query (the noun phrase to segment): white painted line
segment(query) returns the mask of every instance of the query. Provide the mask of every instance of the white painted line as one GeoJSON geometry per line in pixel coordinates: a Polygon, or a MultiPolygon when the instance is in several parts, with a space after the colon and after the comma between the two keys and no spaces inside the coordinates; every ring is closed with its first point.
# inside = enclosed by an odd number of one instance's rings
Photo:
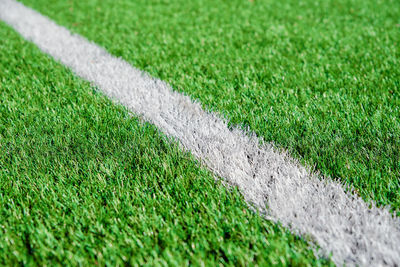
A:
{"type": "Polygon", "coordinates": [[[215,114],[204,111],[199,104],[194,102],[188,97],[175,92],[165,83],[151,77],[118,58],[114,57],[98,46],[56,24],[49,19],[13,0],[0,0],[0,18],[10,25],[24,37],[34,43],[42,50],[72,69],[77,75],[93,83],[106,95],[116,100],[154,124],[166,134],[178,139],[182,146],[193,154],[216,174],[232,185],[238,186],[246,200],[259,210],[269,219],[280,222],[297,234],[310,235],[321,247],[326,255],[332,252],[335,263],[353,265],[400,265],[400,220],[392,216],[388,210],[369,206],[357,196],[345,192],[340,184],[331,180],[322,181],[315,175],[284,153],[276,151],[271,144],[260,145],[260,139],[237,129],[229,129],[225,121],[215,114]]]}

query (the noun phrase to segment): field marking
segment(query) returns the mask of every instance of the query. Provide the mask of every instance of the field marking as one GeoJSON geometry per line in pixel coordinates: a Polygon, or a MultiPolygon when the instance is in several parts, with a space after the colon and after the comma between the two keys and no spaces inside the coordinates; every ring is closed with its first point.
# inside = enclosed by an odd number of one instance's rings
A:
{"type": "Polygon", "coordinates": [[[193,101],[188,97],[173,91],[169,85],[133,67],[126,62],[109,54],[106,50],[78,35],[74,34],[33,10],[13,0],[0,0],[0,18],[12,27],[26,39],[34,43],[43,51],[70,68],[77,75],[93,83],[106,95],[117,101],[155,125],[166,134],[177,139],[183,147],[194,155],[216,174],[230,184],[239,188],[246,201],[259,210],[268,219],[281,222],[285,226],[290,228],[295,234],[310,235],[323,250],[324,255],[332,253],[334,262],[340,265],[395,265],[400,263],[400,220],[392,215],[387,209],[378,208],[373,204],[371,208],[360,198],[350,193],[346,193],[340,183],[328,179],[323,180],[285,153],[276,150],[272,144],[261,144],[262,140],[253,134],[244,132],[237,128],[229,129],[226,121],[216,114],[203,110],[200,104],[193,101]]]}

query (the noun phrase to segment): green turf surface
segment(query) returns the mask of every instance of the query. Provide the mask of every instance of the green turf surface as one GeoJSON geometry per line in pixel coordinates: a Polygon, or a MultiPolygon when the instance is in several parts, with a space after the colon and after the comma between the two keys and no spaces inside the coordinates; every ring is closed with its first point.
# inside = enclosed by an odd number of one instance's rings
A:
{"type": "Polygon", "coordinates": [[[232,123],[247,126],[265,139],[291,151],[293,155],[327,175],[351,183],[365,200],[373,199],[380,205],[390,204],[397,210],[400,206],[400,92],[399,88],[400,82],[400,2],[396,0],[354,0],[306,1],[240,0],[231,1],[139,0],[111,0],[71,1],[22,0],[26,3],[58,22],[96,42],[116,56],[120,56],[139,68],[169,82],[176,89],[184,92],[199,100],[208,108],[227,115],[232,123]]]}
{"type": "Polygon", "coordinates": [[[214,180],[211,174],[199,166],[189,154],[181,152],[178,146],[159,133],[155,127],[132,116],[122,107],[115,105],[65,68],[44,55],[33,45],[24,41],[12,30],[0,22],[0,147],[0,265],[32,264],[37,265],[89,265],[100,264],[119,265],[123,263],[161,265],[209,264],[226,263],[237,265],[260,264],[328,265],[326,260],[316,260],[304,241],[287,232],[281,227],[266,221],[249,210],[237,190],[230,191],[214,180]]]}

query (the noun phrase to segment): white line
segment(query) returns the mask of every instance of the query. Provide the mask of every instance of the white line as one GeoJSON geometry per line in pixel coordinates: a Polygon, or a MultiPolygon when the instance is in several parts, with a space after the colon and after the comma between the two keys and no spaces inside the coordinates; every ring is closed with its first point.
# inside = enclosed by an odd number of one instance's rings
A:
{"type": "Polygon", "coordinates": [[[155,125],[168,135],[177,138],[185,149],[189,150],[215,173],[231,184],[239,187],[246,200],[262,212],[267,218],[280,222],[297,234],[310,235],[321,247],[326,255],[332,252],[335,263],[353,265],[395,265],[400,263],[400,220],[391,215],[389,211],[372,206],[371,208],[357,196],[345,192],[340,184],[331,180],[322,181],[314,174],[287,155],[274,149],[273,145],[269,144],[260,145],[260,139],[245,133],[238,129],[229,129],[225,121],[215,114],[204,111],[198,103],[192,102],[190,98],[173,91],[167,84],[136,69],[124,61],[112,56],[100,47],[56,24],[49,19],[13,0],[0,0],[0,18],[10,25],[23,36],[34,43],[42,50],[72,69],[79,76],[93,83],[108,96],[116,100],[155,125]]]}

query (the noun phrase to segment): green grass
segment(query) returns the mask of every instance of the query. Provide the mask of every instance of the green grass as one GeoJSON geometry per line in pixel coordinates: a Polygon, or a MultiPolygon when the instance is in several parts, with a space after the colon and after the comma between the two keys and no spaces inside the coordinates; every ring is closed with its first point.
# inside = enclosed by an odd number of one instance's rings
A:
{"type": "Polygon", "coordinates": [[[203,0],[199,1],[173,0],[109,0],[71,1],[22,0],[26,3],[60,23],[103,46],[114,55],[120,56],[139,68],[169,82],[176,90],[184,92],[199,100],[209,109],[215,110],[227,116],[233,124],[248,126],[260,136],[290,151],[293,155],[309,165],[315,166],[322,174],[340,179],[353,185],[365,200],[374,200],[380,205],[390,204],[397,211],[400,207],[400,63],[400,2],[396,0],[332,0],[322,1],[306,0],[302,1],[246,0],[203,0]]]}
{"type": "Polygon", "coordinates": [[[218,264],[241,265],[255,264],[264,265],[330,265],[325,259],[316,260],[304,241],[291,234],[278,225],[268,222],[249,210],[236,189],[229,190],[215,180],[209,172],[200,167],[189,154],[181,152],[177,144],[163,136],[155,127],[132,116],[123,107],[115,105],[65,68],[44,55],[33,45],[23,40],[9,28],[0,22],[0,148],[0,265],[100,265],[146,264],[153,265],[214,265],[218,264]]]}

